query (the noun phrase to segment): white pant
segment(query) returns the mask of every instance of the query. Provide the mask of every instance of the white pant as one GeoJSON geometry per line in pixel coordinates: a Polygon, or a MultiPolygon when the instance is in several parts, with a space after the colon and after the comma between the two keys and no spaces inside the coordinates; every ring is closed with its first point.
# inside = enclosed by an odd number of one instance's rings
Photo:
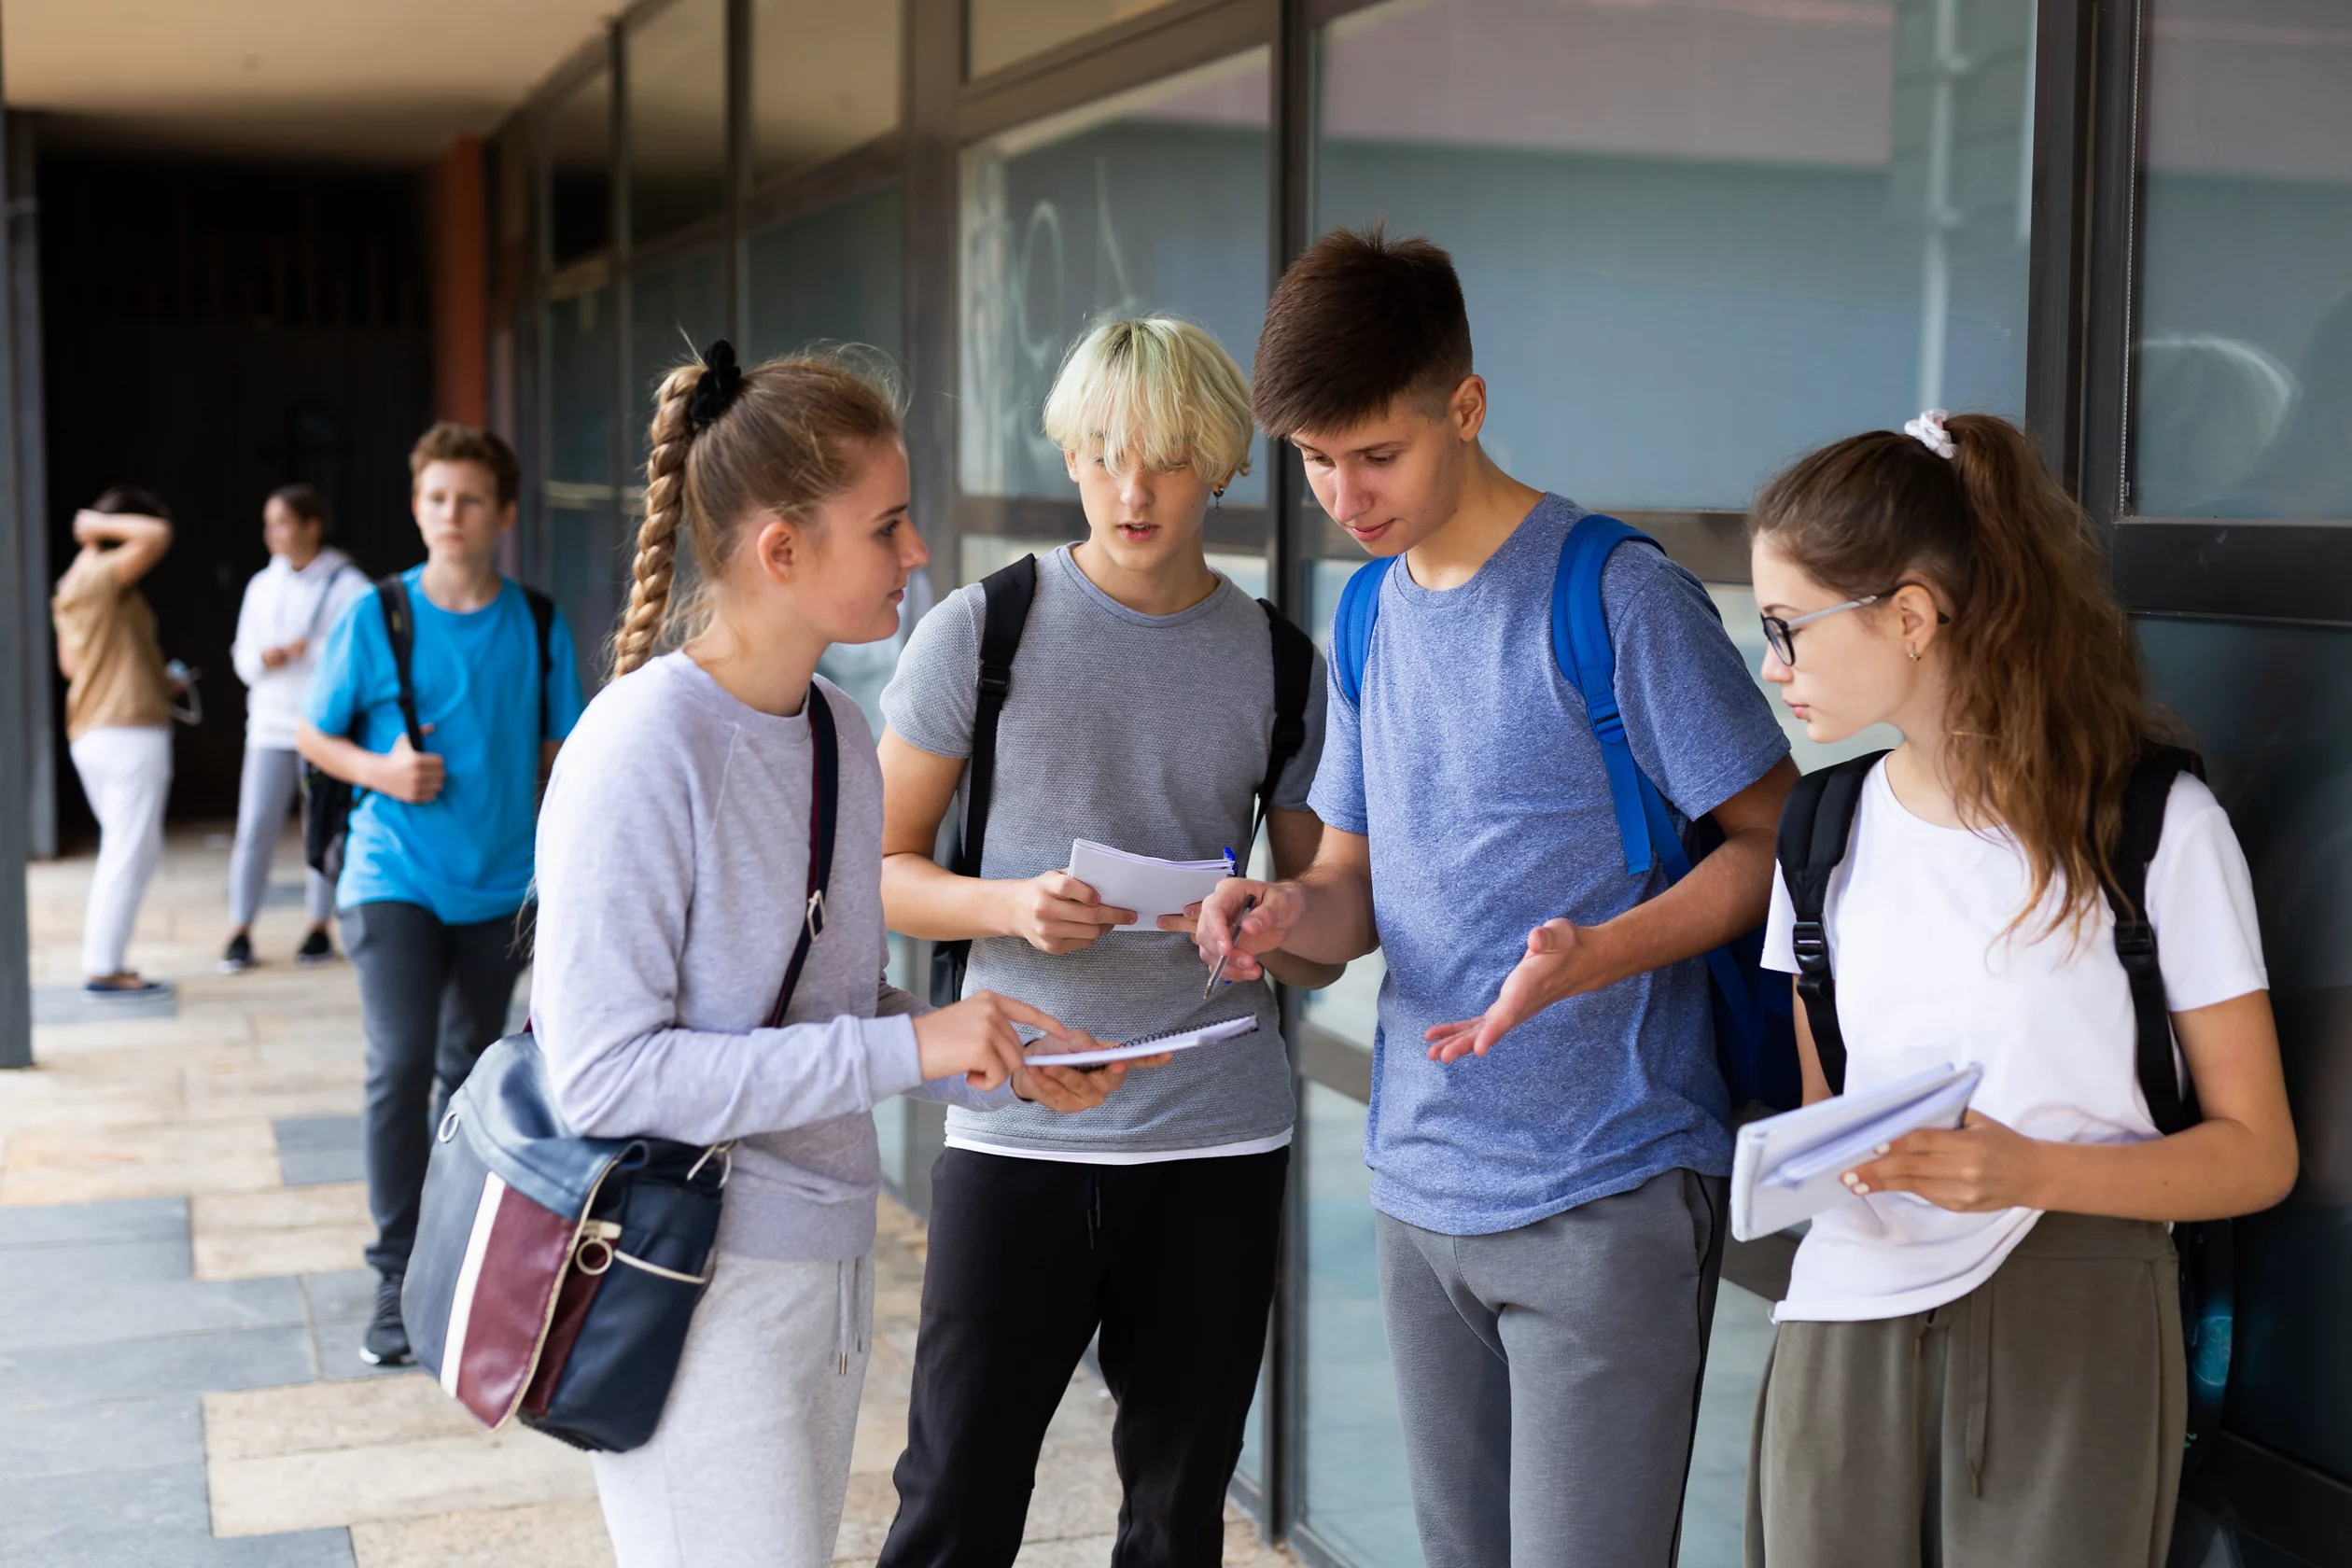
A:
{"type": "Polygon", "coordinates": [[[102,834],[86,914],[81,964],[86,974],[98,978],[119,973],[144,890],[161,859],[163,817],[174,769],[170,726],[112,726],[91,729],[70,744],[70,753],[102,834]]]}
{"type": "MultiPolygon", "coordinates": [[[[252,924],[265,894],[273,851],[300,791],[301,760],[295,749],[247,745],[241,776],[238,819],[231,863],[229,905],[231,926],[242,929],[252,924]]],[[[306,911],[312,926],[324,927],[332,910],[333,884],[316,871],[305,868],[306,911]]]]}
{"type": "Polygon", "coordinates": [[[663,1416],[651,1439],[635,1451],[592,1455],[602,1508],[619,1568],[828,1568],[846,1504],[873,1309],[871,1257],[836,1262],[764,1260],[720,1252],[711,1283],[696,1309],[663,1416]]]}

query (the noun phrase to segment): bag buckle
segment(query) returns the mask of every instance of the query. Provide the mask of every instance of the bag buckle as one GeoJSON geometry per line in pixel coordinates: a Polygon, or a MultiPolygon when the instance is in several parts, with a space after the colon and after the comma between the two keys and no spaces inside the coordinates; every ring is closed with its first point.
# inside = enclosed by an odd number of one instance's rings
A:
{"type": "Polygon", "coordinates": [[[809,895],[805,914],[805,921],[809,936],[812,941],[821,936],[827,918],[824,889],[819,889],[809,895]]]}
{"type": "Polygon", "coordinates": [[[1826,968],[1830,960],[1825,927],[1819,921],[1799,920],[1793,923],[1791,937],[1793,953],[1801,969],[1808,973],[1826,968]]]}
{"type": "Polygon", "coordinates": [[[2144,918],[2118,919],[2115,928],[2114,944],[2120,958],[2128,962],[2153,959],[2156,953],[2156,939],[2151,924],[2144,918]]]}
{"type": "Polygon", "coordinates": [[[1008,694],[1012,684],[1010,666],[982,665],[976,684],[980,692],[1001,698],[1008,694]]]}

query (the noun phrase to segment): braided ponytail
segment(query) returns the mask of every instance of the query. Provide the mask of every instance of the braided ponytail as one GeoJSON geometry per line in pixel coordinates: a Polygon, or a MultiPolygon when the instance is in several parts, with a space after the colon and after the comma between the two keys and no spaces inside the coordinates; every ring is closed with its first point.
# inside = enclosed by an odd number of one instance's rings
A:
{"type": "Polygon", "coordinates": [[[630,599],[613,641],[613,676],[624,676],[648,662],[658,646],[668,620],[679,531],[686,515],[685,468],[695,434],[687,411],[704,367],[695,362],[676,367],[665,376],[656,395],[656,413],[651,425],[645,519],[638,531],[630,599]]]}
{"type": "Polygon", "coordinates": [[[809,353],[778,358],[737,373],[728,345],[714,343],[707,357],[674,368],[661,382],[651,428],[644,521],[638,529],[629,601],[611,641],[612,674],[617,679],[644,665],[675,633],[690,637],[701,594],[678,603],[679,535],[686,537],[693,572],[707,588],[732,559],[741,524],[763,516],[800,517],[857,483],[875,443],[895,442],[901,436],[895,399],[870,371],[841,358],[809,353]]]}

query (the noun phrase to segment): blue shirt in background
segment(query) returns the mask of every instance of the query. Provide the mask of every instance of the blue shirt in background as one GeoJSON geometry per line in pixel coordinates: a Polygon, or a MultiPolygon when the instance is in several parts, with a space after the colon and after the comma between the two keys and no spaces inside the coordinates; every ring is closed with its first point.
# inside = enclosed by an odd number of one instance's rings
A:
{"type": "MultiPolygon", "coordinates": [[[[339,908],[387,900],[422,905],[446,924],[469,924],[511,916],[525,903],[532,881],[541,730],[539,662],[533,617],[522,589],[507,581],[490,606],[460,615],[436,607],[421,589],[421,566],[402,574],[416,622],[410,671],[419,721],[430,728],[425,749],[445,759],[445,785],[433,802],[413,805],[373,791],[362,791],[353,812],[336,898],[339,908]]],[[[323,734],[349,737],[371,751],[388,752],[402,731],[397,680],[379,596],[372,588],[353,601],[329,633],[309,693],[305,716],[323,734]]],[[[559,609],[551,627],[545,739],[568,735],[583,707],[568,625],[559,609]]]]}
{"type": "MultiPolygon", "coordinates": [[[[1466,585],[1442,593],[1415,585],[1405,564],[1388,571],[1363,680],[1363,711],[1330,679],[1326,742],[1310,805],[1326,824],[1369,837],[1375,917],[1385,958],[1365,1142],[1375,1207],[1412,1225],[1457,1236],[1504,1231],[1638,1185],[1673,1168],[1727,1176],[1730,1167],[1728,1095],[1715,1059],[1708,973],[1698,959],[1555,1004],[1503,1038],[1488,1054],[1446,1064],[1427,1059],[1424,1029],[1483,1014],[1523,953],[1528,931],[1554,917],[1598,925],[1663,889],[1663,873],[1629,876],[1601,755],[1579,694],[1560,673],[1551,650],[1550,593],[1561,549],[1583,508],[1547,494],[1466,585]]],[[[1679,813],[1701,817],[1762,777],[1789,747],[1699,581],[1645,544],[1614,552],[1603,575],[1603,605],[1617,656],[1617,692],[1634,759],[1679,813]]]]}

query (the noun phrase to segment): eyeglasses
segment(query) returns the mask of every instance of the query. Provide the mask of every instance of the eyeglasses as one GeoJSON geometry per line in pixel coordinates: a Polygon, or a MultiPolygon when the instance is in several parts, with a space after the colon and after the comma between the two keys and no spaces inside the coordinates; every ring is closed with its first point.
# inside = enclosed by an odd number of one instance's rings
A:
{"type": "MultiPolygon", "coordinates": [[[[1767,644],[1783,664],[1792,668],[1795,665],[1794,635],[1798,629],[1812,623],[1853,609],[1880,602],[1909,584],[1897,584],[1888,590],[1860,597],[1791,619],[1764,615],[1759,617],[1767,644]]],[[[1951,616],[1939,610],[1938,624],[1950,624],[1951,616]]]]}

